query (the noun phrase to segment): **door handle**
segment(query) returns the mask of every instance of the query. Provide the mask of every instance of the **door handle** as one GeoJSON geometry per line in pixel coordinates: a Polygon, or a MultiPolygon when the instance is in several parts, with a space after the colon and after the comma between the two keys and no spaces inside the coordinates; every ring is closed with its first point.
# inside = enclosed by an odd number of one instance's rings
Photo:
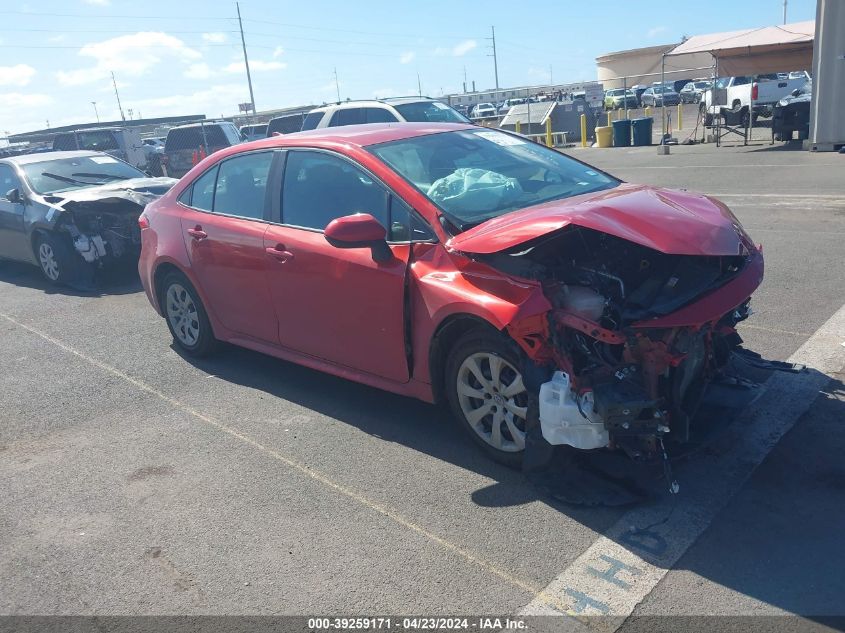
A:
{"type": "Polygon", "coordinates": [[[208,234],[204,231],[203,231],[201,225],[197,225],[193,228],[187,229],[187,233],[193,238],[198,241],[207,238],[208,234]]]}
{"type": "Polygon", "coordinates": [[[287,250],[286,250],[284,246],[279,244],[274,247],[269,247],[265,248],[265,252],[279,261],[279,262],[284,263],[294,258],[294,254],[287,250]]]}

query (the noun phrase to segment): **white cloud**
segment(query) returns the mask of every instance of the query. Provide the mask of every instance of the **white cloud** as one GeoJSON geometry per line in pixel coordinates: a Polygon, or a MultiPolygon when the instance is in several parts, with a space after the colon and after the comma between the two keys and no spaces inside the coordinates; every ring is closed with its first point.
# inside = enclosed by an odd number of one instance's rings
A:
{"type": "Polygon", "coordinates": [[[25,86],[30,82],[32,77],[36,74],[36,70],[31,66],[24,64],[18,64],[14,66],[0,66],[0,86],[10,85],[11,86],[25,86]]]}
{"type": "Polygon", "coordinates": [[[109,77],[111,71],[132,76],[139,76],[147,73],[165,59],[175,60],[185,64],[197,62],[202,57],[199,52],[189,47],[180,39],[162,32],[140,32],[95,43],[87,44],[80,50],[79,55],[95,60],[95,65],[87,68],[59,72],[55,75],[61,84],[67,86],[83,85],[109,77]]]}
{"type": "Polygon", "coordinates": [[[400,57],[400,64],[407,64],[414,60],[416,54],[412,51],[402,53],[400,57]]]}
{"type": "Polygon", "coordinates": [[[249,101],[248,91],[245,85],[237,84],[224,84],[214,85],[202,90],[188,94],[177,94],[133,101],[132,106],[136,111],[140,111],[147,117],[174,115],[197,112],[212,115],[236,110],[238,103],[249,101]]]}
{"type": "MultiPolygon", "coordinates": [[[[287,64],[283,62],[276,61],[250,60],[250,72],[259,72],[279,70],[286,68],[287,64]]],[[[237,61],[229,64],[222,69],[225,73],[245,73],[245,63],[242,61],[237,61]]]]}
{"type": "Polygon", "coordinates": [[[279,57],[284,54],[285,51],[284,51],[283,47],[279,46],[277,46],[274,50],[272,54],[272,56],[274,59],[279,57]]]}
{"type": "Polygon", "coordinates": [[[219,43],[225,43],[228,38],[227,33],[215,32],[202,33],[202,38],[205,42],[218,44],[219,43]]]}
{"type": "Polygon", "coordinates": [[[212,69],[205,63],[198,63],[196,64],[192,64],[184,71],[183,76],[190,79],[206,79],[212,76],[212,69]]]}
{"type": "Polygon", "coordinates": [[[462,42],[453,48],[452,53],[455,56],[459,57],[464,55],[478,46],[476,40],[467,40],[462,42]]]}
{"type": "Polygon", "coordinates": [[[662,33],[667,31],[667,27],[663,26],[659,26],[652,28],[647,31],[647,38],[653,38],[662,33]]]}
{"type": "Polygon", "coordinates": [[[446,56],[448,55],[458,57],[462,56],[477,47],[477,42],[474,40],[466,40],[451,48],[443,47],[438,47],[432,52],[436,56],[446,56]]]}
{"type": "Polygon", "coordinates": [[[35,107],[47,105],[53,102],[53,98],[49,95],[43,94],[27,94],[12,92],[13,93],[0,92],[0,108],[35,107]]]}

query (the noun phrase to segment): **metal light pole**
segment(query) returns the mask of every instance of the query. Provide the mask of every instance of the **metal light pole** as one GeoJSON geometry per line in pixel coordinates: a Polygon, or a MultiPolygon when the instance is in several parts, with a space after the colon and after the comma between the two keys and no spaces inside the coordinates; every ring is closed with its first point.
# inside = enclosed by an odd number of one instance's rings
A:
{"type": "Polygon", "coordinates": [[[250,71],[242,23],[239,7],[239,3],[236,2],[236,6],[239,24],[240,34],[242,42],[242,46],[244,55],[245,65],[249,89],[252,108],[254,117],[256,114],[256,110],[250,71]]]}
{"type": "Polygon", "coordinates": [[[126,119],[120,101],[118,90],[115,78],[112,70],[111,74],[116,97],[119,108],[121,118],[124,122],[126,119]]]}
{"type": "Polygon", "coordinates": [[[492,39],[492,55],[494,63],[494,67],[495,83],[496,90],[499,90],[498,68],[497,61],[497,55],[495,37],[495,27],[491,25],[491,33],[492,37],[487,39],[492,39]]]}
{"type": "Polygon", "coordinates": [[[98,102],[94,101],[91,101],[95,111],[95,115],[98,123],[100,122],[100,118],[99,117],[96,103],[98,102]]]}

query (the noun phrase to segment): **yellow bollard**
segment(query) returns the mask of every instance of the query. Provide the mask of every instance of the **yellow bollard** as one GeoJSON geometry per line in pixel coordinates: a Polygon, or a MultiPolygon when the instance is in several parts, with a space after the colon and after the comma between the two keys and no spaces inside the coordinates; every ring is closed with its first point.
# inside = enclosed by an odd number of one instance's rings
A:
{"type": "Polygon", "coordinates": [[[580,124],[581,144],[582,148],[587,148],[587,122],[586,115],[582,113],[580,116],[580,124]]]}
{"type": "Polygon", "coordinates": [[[644,117],[648,118],[652,116],[652,110],[650,106],[646,106],[644,110],[644,117]]]}
{"type": "Polygon", "coordinates": [[[552,120],[550,115],[546,121],[545,130],[546,142],[546,146],[550,148],[554,146],[552,135],[552,120]]]}
{"type": "Polygon", "coordinates": [[[607,125],[609,128],[612,124],[612,111],[608,111],[607,114],[607,125]]]}
{"type": "Polygon", "coordinates": [[[677,106],[677,130],[681,130],[682,128],[682,106],[680,102],[677,106]]]}
{"type": "Polygon", "coordinates": [[[515,132],[518,134],[522,133],[521,132],[521,121],[517,120],[515,124],[515,132]]]}

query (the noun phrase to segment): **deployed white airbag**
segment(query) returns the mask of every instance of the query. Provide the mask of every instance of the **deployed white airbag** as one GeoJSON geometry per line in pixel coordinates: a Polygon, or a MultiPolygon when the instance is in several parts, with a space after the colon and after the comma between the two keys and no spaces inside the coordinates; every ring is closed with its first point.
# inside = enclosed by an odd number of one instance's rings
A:
{"type": "Polygon", "coordinates": [[[523,191],[517,180],[492,171],[474,168],[459,168],[451,174],[434,182],[426,194],[437,204],[451,211],[462,211],[467,213],[480,215],[506,207],[522,195],[523,191]]]}

